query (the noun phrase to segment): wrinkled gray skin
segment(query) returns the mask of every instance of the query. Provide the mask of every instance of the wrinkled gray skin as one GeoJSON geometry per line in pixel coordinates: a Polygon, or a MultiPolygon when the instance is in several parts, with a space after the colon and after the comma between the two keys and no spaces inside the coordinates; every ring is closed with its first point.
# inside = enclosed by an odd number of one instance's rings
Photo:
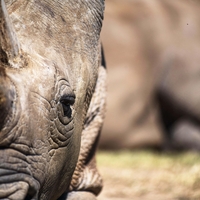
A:
{"type": "Polygon", "coordinates": [[[0,96],[0,199],[10,199],[14,200],[33,199],[49,200],[64,199],[87,199],[89,195],[93,200],[100,191],[102,186],[101,178],[97,172],[94,158],[96,146],[103,119],[105,96],[104,92],[105,84],[105,69],[101,64],[101,52],[99,40],[103,16],[104,4],[103,0],[90,0],[86,1],[80,0],[5,0],[5,3],[1,0],[0,17],[0,96]]]}

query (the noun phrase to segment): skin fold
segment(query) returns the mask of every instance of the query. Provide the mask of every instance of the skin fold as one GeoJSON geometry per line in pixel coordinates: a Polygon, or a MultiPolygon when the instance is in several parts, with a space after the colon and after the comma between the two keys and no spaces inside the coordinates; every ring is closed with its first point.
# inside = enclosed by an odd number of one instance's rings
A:
{"type": "Polygon", "coordinates": [[[62,1],[56,0],[6,0],[1,2],[0,15],[1,19],[0,24],[1,28],[0,39],[0,145],[0,199],[24,200],[43,200],[70,199],[71,194],[85,200],[89,196],[93,198],[99,193],[102,187],[102,181],[95,164],[95,151],[104,117],[105,103],[105,79],[106,75],[105,68],[102,64],[102,56],[99,39],[103,19],[104,5],[104,0],[91,0],[87,1],[77,0],[66,0],[62,1]]]}

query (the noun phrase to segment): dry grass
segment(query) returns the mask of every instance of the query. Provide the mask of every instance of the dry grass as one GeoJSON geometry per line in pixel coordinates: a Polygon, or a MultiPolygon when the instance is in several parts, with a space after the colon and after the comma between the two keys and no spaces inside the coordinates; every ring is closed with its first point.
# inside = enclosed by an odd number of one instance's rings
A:
{"type": "Polygon", "coordinates": [[[120,152],[98,152],[97,157],[100,172],[104,178],[104,187],[103,191],[97,200],[172,200],[200,200],[200,156],[196,153],[167,154],[160,154],[148,151],[124,151],[120,152]]]}

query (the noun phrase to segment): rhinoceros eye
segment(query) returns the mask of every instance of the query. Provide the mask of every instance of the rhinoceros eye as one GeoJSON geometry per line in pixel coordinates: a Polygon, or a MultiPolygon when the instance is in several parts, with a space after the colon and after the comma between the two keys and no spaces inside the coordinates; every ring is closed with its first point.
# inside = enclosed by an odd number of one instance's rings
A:
{"type": "Polygon", "coordinates": [[[72,112],[71,107],[75,102],[75,96],[62,96],[60,100],[61,105],[62,103],[63,112],[64,116],[71,117],[72,112]]]}

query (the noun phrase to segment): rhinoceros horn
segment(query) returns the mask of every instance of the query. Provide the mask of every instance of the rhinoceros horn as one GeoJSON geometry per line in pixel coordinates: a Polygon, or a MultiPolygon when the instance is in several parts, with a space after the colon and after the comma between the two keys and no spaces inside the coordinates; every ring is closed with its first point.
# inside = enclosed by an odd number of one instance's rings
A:
{"type": "Polygon", "coordinates": [[[14,59],[19,53],[19,46],[17,38],[13,28],[7,11],[4,0],[0,0],[0,60],[4,63],[9,63],[9,61],[14,59]]]}

